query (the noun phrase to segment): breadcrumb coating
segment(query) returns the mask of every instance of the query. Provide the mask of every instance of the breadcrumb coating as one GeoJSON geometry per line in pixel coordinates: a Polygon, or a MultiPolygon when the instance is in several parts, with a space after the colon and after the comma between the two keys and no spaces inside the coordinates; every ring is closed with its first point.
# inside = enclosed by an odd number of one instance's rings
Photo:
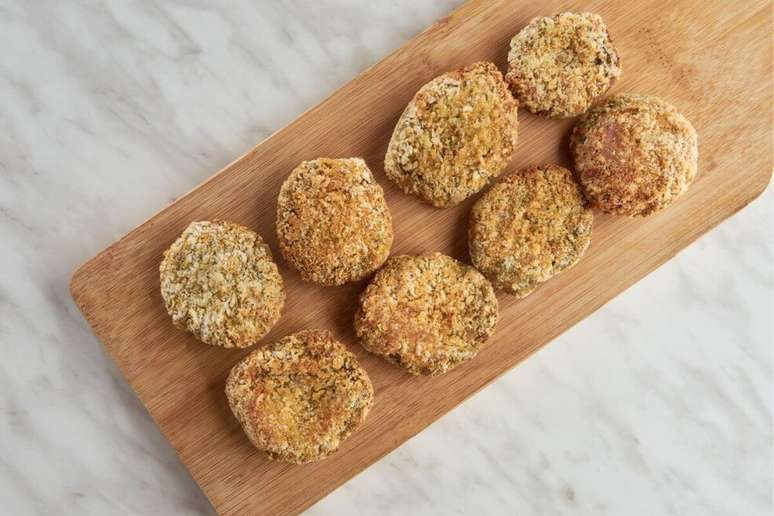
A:
{"type": "Polygon", "coordinates": [[[529,294],[540,284],[577,263],[589,245],[593,220],[593,215],[570,171],[554,164],[527,168],[500,180],[473,206],[469,228],[469,248],[473,265],[492,281],[495,287],[521,298],[529,294]]]}
{"type": "Polygon", "coordinates": [[[237,224],[220,221],[202,221],[191,223],[165,253],[159,268],[162,298],[175,326],[190,331],[204,343],[228,348],[249,346],[261,339],[279,319],[285,298],[283,282],[269,248],[255,232],[237,224]]]}
{"type": "Polygon", "coordinates": [[[482,188],[506,166],[516,146],[518,127],[518,104],[513,98],[500,72],[493,63],[479,62],[467,67],[441,75],[423,86],[408,105],[395,127],[385,158],[385,173],[406,193],[415,195],[437,207],[451,206],[460,202],[482,188]]]}
{"type": "Polygon", "coordinates": [[[281,252],[290,265],[300,273],[303,279],[324,285],[339,285],[364,278],[377,269],[387,258],[393,239],[392,219],[381,188],[364,161],[360,158],[340,159],[321,158],[301,163],[289,176],[280,190],[277,209],[277,233],[281,252]]]}
{"type": "Polygon", "coordinates": [[[433,375],[442,374],[476,355],[481,347],[493,332],[498,318],[498,304],[491,283],[472,267],[440,253],[415,256],[402,255],[390,258],[361,296],[359,309],[355,317],[355,330],[364,348],[404,368],[414,375],[433,375]]]}
{"type": "Polygon", "coordinates": [[[698,136],[691,123],[671,105],[656,97],[628,94],[613,97],[591,110],[577,122],[571,134],[570,145],[575,167],[585,194],[590,201],[606,213],[631,216],[647,216],[665,208],[686,191],[696,176],[698,168],[698,136]]]}
{"type": "Polygon", "coordinates": [[[336,451],[340,445],[365,419],[373,404],[374,391],[367,373],[358,363],[355,356],[326,330],[306,330],[285,337],[274,343],[253,352],[233,367],[226,382],[226,395],[231,409],[254,446],[267,452],[270,458],[298,464],[321,460],[336,451]]]}
{"type": "Polygon", "coordinates": [[[534,113],[557,118],[574,116],[585,112],[596,98],[604,94],[621,75],[620,59],[601,16],[590,13],[577,13],[565,12],[553,16],[535,18],[512,39],[508,58],[509,68],[506,78],[515,96],[522,105],[534,113]]]}

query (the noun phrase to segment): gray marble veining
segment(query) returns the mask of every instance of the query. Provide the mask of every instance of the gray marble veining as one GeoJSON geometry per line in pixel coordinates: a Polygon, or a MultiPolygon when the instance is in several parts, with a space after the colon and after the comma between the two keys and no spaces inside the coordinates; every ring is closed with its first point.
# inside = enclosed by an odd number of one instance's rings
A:
{"type": "MultiPolygon", "coordinates": [[[[300,1],[288,2],[179,0],[97,1],[0,0],[0,362],[0,497],[4,514],[210,514],[211,508],[72,304],[66,287],[73,268],[394,49],[457,5],[459,1],[300,1]]],[[[313,507],[309,514],[625,514],[768,515],[772,507],[772,189],[759,200],[504,377],[313,507]]]]}

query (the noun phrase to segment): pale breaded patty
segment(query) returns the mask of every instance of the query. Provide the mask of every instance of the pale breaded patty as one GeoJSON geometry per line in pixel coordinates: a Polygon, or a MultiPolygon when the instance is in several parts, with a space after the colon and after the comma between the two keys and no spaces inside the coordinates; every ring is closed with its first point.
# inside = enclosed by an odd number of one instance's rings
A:
{"type": "Polygon", "coordinates": [[[165,253],[159,268],[161,293],[166,308],[176,326],[188,330],[205,343],[228,348],[249,346],[261,339],[279,319],[285,298],[283,282],[269,248],[255,232],[237,224],[220,221],[202,221],[191,223],[165,253]]]}

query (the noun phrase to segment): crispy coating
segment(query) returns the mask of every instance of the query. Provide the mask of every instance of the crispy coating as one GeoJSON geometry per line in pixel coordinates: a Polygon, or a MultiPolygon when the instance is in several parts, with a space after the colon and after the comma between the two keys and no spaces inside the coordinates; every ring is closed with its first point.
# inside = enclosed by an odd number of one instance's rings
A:
{"type": "Polygon", "coordinates": [[[498,304],[491,283],[472,267],[439,253],[429,255],[413,256],[402,255],[390,258],[361,296],[360,305],[355,317],[355,330],[364,348],[383,357],[417,375],[438,375],[475,356],[483,344],[493,333],[498,317],[498,304]]]}
{"type": "Polygon", "coordinates": [[[191,223],[165,253],[159,268],[162,298],[175,326],[189,331],[205,343],[228,348],[249,346],[260,340],[279,319],[285,298],[283,282],[269,248],[257,233],[237,224],[220,221],[202,221],[191,223]]]}
{"type": "Polygon", "coordinates": [[[267,452],[270,458],[300,464],[321,460],[336,451],[342,442],[364,421],[373,404],[374,391],[367,373],[358,363],[355,356],[326,330],[306,330],[285,337],[276,342],[251,353],[232,368],[226,383],[226,395],[231,409],[254,446],[267,452]]]}
{"type": "Polygon", "coordinates": [[[603,211],[612,214],[635,216],[647,216],[669,206],[675,199],[686,191],[696,176],[698,167],[698,136],[691,123],[671,105],[655,97],[636,95],[619,95],[611,98],[591,110],[575,124],[570,140],[571,154],[586,197],[603,211]]]}
{"type": "Polygon", "coordinates": [[[512,155],[517,139],[518,122],[517,118],[518,104],[512,97],[500,72],[493,63],[479,62],[467,67],[441,75],[423,86],[409,103],[395,127],[385,158],[385,173],[406,193],[415,195],[437,207],[444,207],[456,204],[483,188],[492,178],[500,174],[512,155]]]}
{"type": "Polygon", "coordinates": [[[509,68],[506,79],[519,102],[533,113],[557,118],[574,116],[586,111],[594,99],[605,93],[622,74],[619,57],[601,17],[591,13],[577,13],[564,12],[553,16],[535,18],[512,39],[508,58],[509,68]]]}
{"type": "Polygon", "coordinates": [[[495,287],[521,298],[532,292],[538,285],[578,262],[589,245],[593,219],[593,215],[570,171],[554,164],[525,169],[500,180],[473,206],[469,228],[469,249],[473,264],[492,281],[495,287]]]}
{"type": "Polygon", "coordinates": [[[290,265],[300,273],[303,279],[324,285],[337,285],[358,280],[372,273],[386,260],[393,240],[392,220],[382,189],[363,160],[359,158],[341,159],[320,158],[315,160],[302,162],[288,177],[280,190],[277,209],[277,233],[281,252],[290,265]]]}

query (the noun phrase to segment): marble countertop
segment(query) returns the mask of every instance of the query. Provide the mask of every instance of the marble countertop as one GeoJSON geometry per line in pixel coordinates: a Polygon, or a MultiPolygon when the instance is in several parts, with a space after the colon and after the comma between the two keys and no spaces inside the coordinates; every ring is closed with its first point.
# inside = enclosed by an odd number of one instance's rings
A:
{"type": "MultiPolygon", "coordinates": [[[[0,497],[3,514],[209,514],[213,511],[76,309],[68,293],[69,276],[78,265],[454,8],[458,1],[264,1],[146,0],[130,2],[0,0],[0,409],[0,497]]],[[[772,188],[763,196],[585,321],[313,507],[310,514],[450,514],[769,515],[772,508],[772,188]]]]}

